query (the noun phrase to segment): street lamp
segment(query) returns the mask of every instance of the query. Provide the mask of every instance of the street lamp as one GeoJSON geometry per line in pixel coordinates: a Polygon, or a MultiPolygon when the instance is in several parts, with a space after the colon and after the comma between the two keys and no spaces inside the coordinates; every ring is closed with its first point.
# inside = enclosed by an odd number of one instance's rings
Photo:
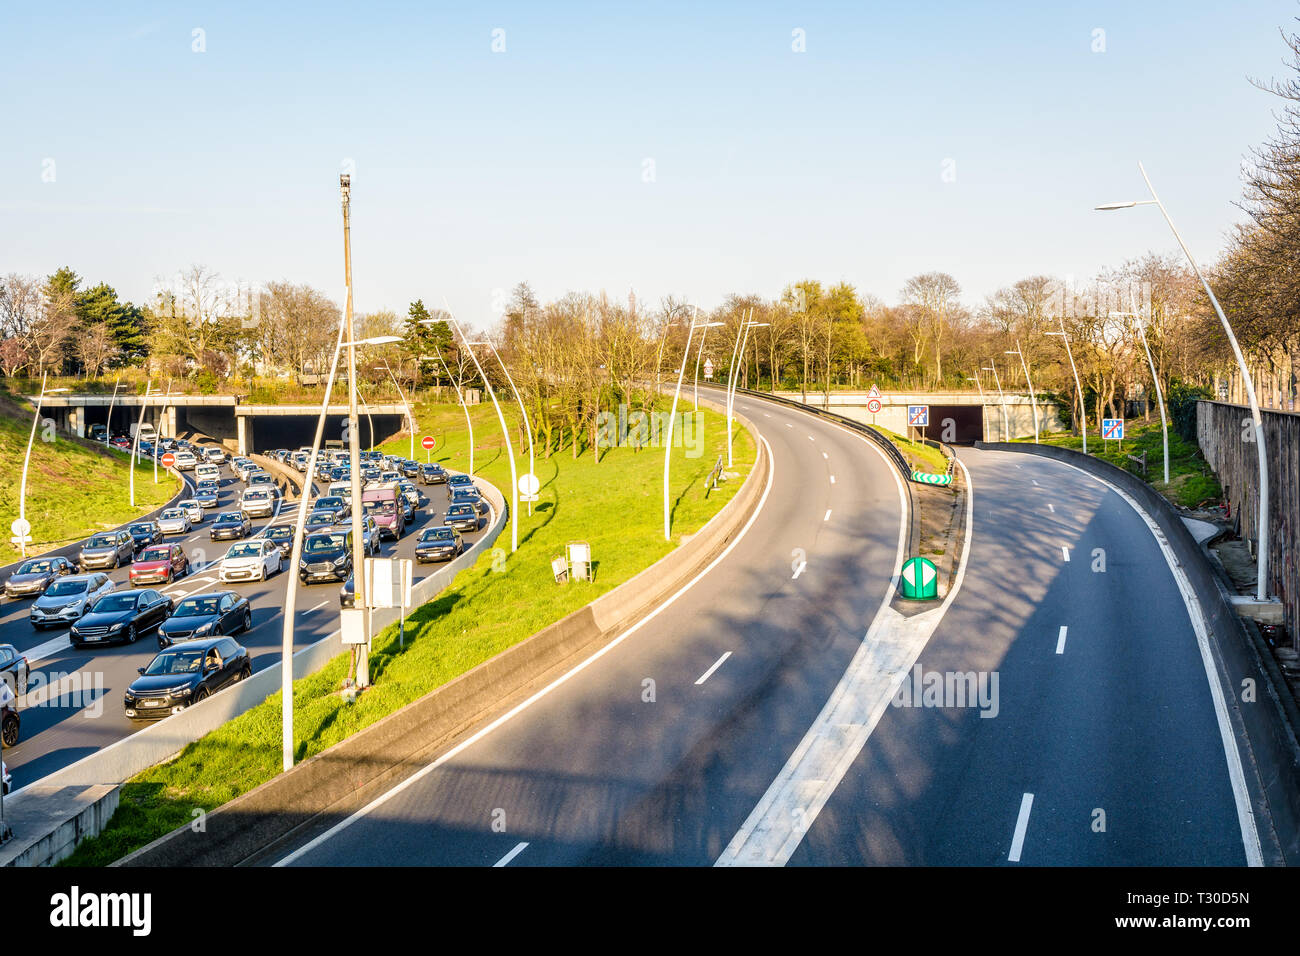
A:
{"type": "MultiPolygon", "coordinates": [[[[472,422],[461,388],[452,375],[440,351],[435,355],[446,372],[448,378],[456,392],[460,404],[465,415],[469,439],[469,461],[468,474],[473,478],[474,470],[473,464],[474,456],[474,440],[472,422]]],[[[420,324],[432,324],[432,320],[420,320],[420,324]]],[[[420,356],[418,360],[424,361],[433,357],[425,356],[420,356]]]]}
{"type": "Polygon", "coordinates": [[[968,376],[964,380],[976,382],[979,392],[981,400],[981,430],[982,434],[987,430],[986,425],[986,411],[985,398],[977,369],[976,376],[972,377],[968,376]]]}
{"type": "Polygon", "coordinates": [[[1005,350],[1005,354],[1016,354],[1021,357],[1022,363],[1026,376],[1027,384],[1030,394],[1033,412],[1035,435],[1035,443],[1039,442],[1039,421],[1035,395],[1030,378],[1029,370],[1023,353],[1021,350],[1019,340],[1016,340],[1017,348],[1014,350],[1005,350]]]}
{"type": "MultiPolygon", "coordinates": [[[[148,404],[149,395],[151,387],[151,380],[147,380],[146,391],[142,397],[140,413],[133,438],[132,449],[129,466],[130,507],[135,508],[135,483],[134,478],[136,461],[138,457],[140,434],[148,404]]],[[[155,469],[157,460],[157,446],[154,450],[155,469]]]]}
{"type": "Polygon", "coordinates": [[[1068,337],[1064,327],[1063,318],[1057,317],[1061,327],[1059,331],[1046,331],[1047,335],[1062,337],[1071,366],[1078,394],[1081,420],[1082,446],[1083,454],[1087,455],[1087,438],[1086,405],[1080,381],[1073,358],[1068,337]]]}
{"type": "MultiPolygon", "coordinates": [[[[152,454],[153,462],[154,482],[156,486],[159,482],[158,469],[158,457],[157,440],[160,436],[162,430],[161,425],[167,409],[166,400],[170,395],[172,380],[169,378],[166,392],[164,398],[164,403],[160,416],[159,427],[155,433],[155,441],[152,454]]],[[[137,426],[137,438],[139,431],[139,426],[137,426]]],[[[131,467],[134,471],[134,460],[131,467]]],[[[138,447],[138,440],[135,446],[138,447]]]]}
{"type": "Polygon", "coordinates": [[[698,413],[698,383],[700,364],[702,356],[705,339],[707,335],[707,329],[711,327],[719,327],[724,325],[725,323],[719,321],[705,323],[700,326],[703,330],[697,356],[697,360],[695,365],[693,405],[694,410],[698,413]]]}
{"type": "MultiPolygon", "coordinates": [[[[533,437],[530,423],[524,403],[509,371],[495,347],[489,340],[481,343],[469,343],[472,345],[485,345],[490,349],[500,365],[514,394],[521,411],[529,445],[529,467],[528,476],[535,476],[535,463],[533,437]]],[[[532,493],[529,497],[529,514],[532,514],[531,503],[532,493]]]]}
{"type": "Polygon", "coordinates": [[[1253,420],[1259,472],[1259,493],[1257,576],[1257,601],[1268,601],[1267,572],[1269,548],[1268,514],[1269,510],[1269,480],[1263,423],[1252,378],[1237,339],[1210,286],[1202,274],[1196,261],[1174,225],[1166,209],[1159,199],[1140,161],[1139,168],[1152,196],[1151,200],[1106,203],[1094,208],[1105,211],[1144,205],[1156,205],[1160,210],[1206,293],[1219,319],[1234,353],[1245,386],[1253,420]]]}
{"type": "Polygon", "coordinates": [[[676,409],[684,376],[685,367],[688,361],[694,329],[701,324],[697,322],[698,316],[698,308],[693,307],[694,314],[688,330],[688,337],[679,369],[679,375],[668,422],[668,432],[665,444],[664,479],[663,484],[663,512],[665,540],[671,540],[670,495],[670,468],[672,441],[676,409]]]}
{"type": "MultiPolygon", "coordinates": [[[[414,461],[414,433],[416,427],[411,407],[400,387],[395,376],[392,372],[385,358],[382,370],[387,372],[406,408],[410,433],[410,459],[414,461]]],[[[375,367],[374,371],[380,371],[380,367],[375,367]]]]}
{"type": "Polygon", "coordinates": [[[993,359],[990,366],[981,369],[993,373],[999,395],[1003,416],[1003,442],[1009,441],[1009,425],[1007,408],[1004,394],[1000,385],[1000,379],[997,373],[993,359]]]}
{"type": "MultiPolygon", "coordinates": [[[[35,416],[26,451],[20,484],[19,520],[24,523],[22,527],[26,529],[25,506],[25,493],[31,453],[34,443],[34,438],[41,419],[41,406],[45,395],[71,391],[67,388],[46,389],[47,373],[43,369],[42,376],[42,387],[36,403],[35,416]]],[[[25,530],[14,535],[19,538],[20,551],[21,555],[25,559],[25,539],[29,532],[25,530]]]]}
{"type": "Polygon", "coordinates": [[[1153,358],[1145,334],[1143,317],[1138,312],[1109,312],[1109,318],[1131,318],[1135,320],[1149,365],[1156,391],[1162,426],[1162,437],[1164,472],[1164,481],[1167,487],[1170,481],[1169,466],[1169,454],[1167,420],[1162,391],[1153,358]]]}
{"type": "MultiPolygon", "coordinates": [[[[734,405],[734,399],[738,378],[736,374],[736,365],[738,357],[743,357],[749,328],[768,327],[771,323],[758,323],[746,319],[737,335],[737,341],[733,349],[733,354],[728,374],[727,391],[727,430],[728,468],[732,467],[732,421],[734,405]]],[[[752,308],[748,314],[752,317],[752,308]]]]}
{"type": "Polygon", "coordinates": [[[109,445],[112,437],[112,414],[117,394],[121,384],[120,374],[116,380],[108,411],[104,444],[109,445]]]}

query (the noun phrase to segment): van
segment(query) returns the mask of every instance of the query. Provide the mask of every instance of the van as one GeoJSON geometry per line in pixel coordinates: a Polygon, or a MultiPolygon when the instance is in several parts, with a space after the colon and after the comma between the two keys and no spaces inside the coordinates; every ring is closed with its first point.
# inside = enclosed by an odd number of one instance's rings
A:
{"type": "Polygon", "coordinates": [[[263,487],[247,489],[242,494],[239,506],[239,510],[250,517],[272,517],[277,511],[278,497],[272,489],[263,487]]]}
{"type": "Polygon", "coordinates": [[[331,482],[328,487],[327,496],[337,496],[345,499],[350,500],[351,490],[351,481],[346,479],[331,482]]]}
{"type": "Polygon", "coordinates": [[[381,537],[388,536],[395,540],[400,539],[405,527],[405,508],[399,500],[400,489],[392,485],[364,490],[362,496],[363,507],[366,513],[372,517],[378,526],[381,537]]]}
{"type": "Polygon", "coordinates": [[[195,477],[197,482],[201,482],[207,480],[212,480],[220,483],[221,471],[220,467],[216,464],[204,463],[196,466],[195,471],[195,477]]]}
{"type": "Polygon", "coordinates": [[[153,424],[146,422],[138,425],[135,430],[140,440],[152,443],[156,443],[158,439],[156,430],[153,424]]]}

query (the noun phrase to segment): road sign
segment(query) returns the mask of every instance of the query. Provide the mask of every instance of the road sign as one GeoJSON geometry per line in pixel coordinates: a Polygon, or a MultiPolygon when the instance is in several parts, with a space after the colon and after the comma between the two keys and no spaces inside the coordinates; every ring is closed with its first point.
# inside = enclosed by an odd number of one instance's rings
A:
{"type": "Polygon", "coordinates": [[[31,525],[29,521],[21,517],[14,520],[11,525],[11,532],[16,537],[25,537],[29,535],[31,530],[31,525]]]}
{"type": "Polygon", "coordinates": [[[951,485],[953,477],[949,474],[935,474],[913,471],[911,474],[911,480],[918,483],[922,483],[934,485],[951,485]]]}
{"type": "Polygon", "coordinates": [[[706,380],[711,380],[713,375],[714,367],[710,359],[706,359],[704,365],[704,373],[706,380]]]}
{"type": "Polygon", "coordinates": [[[913,557],[904,564],[901,572],[903,597],[916,600],[930,600],[938,598],[937,585],[938,573],[936,567],[930,560],[923,557],[913,557]]]}
{"type": "Polygon", "coordinates": [[[870,389],[868,395],[869,398],[874,398],[878,399],[883,397],[877,385],[873,384],[870,389]]]}
{"type": "Polygon", "coordinates": [[[175,463],[176,459],[174,454],[170,452],[166,452],[160,459],[161,463],[164,467],[172,467],[175,463]]]}
{"type": "Polygon", "coordinates": [[[1103,419],[1102,424],[1102,436],[1104,440],[1124,440],[1124,419],[1103,419]]]}
{"type": "Polygon", "coordinates": [[[422,447],[427,450],[432,450],[436,444],[436,439],[432,436],[424,436],[421,441],[422,447]]]}
{"type": "Polygon", "coordinates": [[[929,412],[929,405],[908,405],[908,425],[914,427],[923,427],[928,426],[929,412]]]}
{"type": "Polygon", "coordinates": [[[875,397],[868,398],[867,407],[868,411],[873,414],[879,413],[883,407],[880,399],[875,397]]]}
{"type": "Polygon", "coordinates": [[[518,487],[521,494],[525,496],[536,496],[540,487],[540,483],[536,475],[531,473],[526,473],[518,479],[518,487]]]}

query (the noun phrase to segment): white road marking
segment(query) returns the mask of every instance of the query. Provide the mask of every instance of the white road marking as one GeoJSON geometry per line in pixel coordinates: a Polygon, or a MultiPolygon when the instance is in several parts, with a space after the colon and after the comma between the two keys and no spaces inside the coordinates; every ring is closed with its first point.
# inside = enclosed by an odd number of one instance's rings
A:
{"type": "Polygon", "coordinates": [[[1068,626],[1060,625],[1058,640],[1056,647],[1056,654],[1063,654],[1066,641],[1068,626]]]}
{"type": "MultiPolygon", "coordinates": [[[[612,641],[561,676],[388,791],[298,849],[274,863],[273,867],[283,867],[302,857],[438,768],[582,671],[625,641],[687,593],[729,555],[744,538],[761,513],[771,491],[775,474],[771,447],[766,438],[760,437],[770,465],[765,487],[757,506],[746,523],[725,548],[707,566],[642,619],[612,641]]],[[[898,586],[894,581],[890,591],[898,586]]]]}
{"type": "Polygon", "coordinates": [[[788,428],[793,428],[793,424],[788,422],[786,424],[788,428]]]}
{"type": "Polygon", "coordinates": [[[770,413],[764,412],[764,417],[771,417],[770,413]]]}
{"type": "Polygon", "coordinates": [[[322,601],[322,602],[302,613],[312,613],[324,607],[328,604],[328,601],[322,601]]]}
{"type": "Polygon", "coordinates": [[[810,441],[815,441],[815,440],[814,436],[810,435],[807,436],[810,441]]]}
{"type": "Polygon", "coordinates": [[[829,520],[831,513],[831,509],[827,509],[827,510],[824,516],[824,522],[829,520]]]}
{"type": "Polygon", "coordinates": [[[836,481],[836,480],[834,475],[830,475],[830,483],[835,485],[836,481]]]}
{"type": "Polygon", "coordinates": [[[1055,513],[1055,509],[1053,504],[1049,502],[1048,506],[1049,510],[1051,513],[1055,513]]]}
{"type": "Polygon", "coordinates": [[[1008,862],[1019,862],[1020,860],[1033,801],[1033,793],[1025,793],[1023,796],[1008,858],[1008,862]]]}
{"type": "Polygon", "coordinates": [[[822,454],[824,459],[828,460],[829,456],[828,453],[823,452],[822,454]]]}
{"type": "Polygon", "coordinates": [[[1031,479],[1033,484],[1036,486],[1039,486],[1039,482],[1035,479],[1031,479]]]}
{"type": "Polygon", "coordinates": [[[798,566],[794,570],[792,577],[792,580],[797,578],[802,574],[806,567],[806,560],[800,562],[798,566]]]}
{"type": "Polygon", "coordinates": [[[731,655],[732,652],[728,651],[723,654],[704,674],[695,681],[696,686],[702,685],[731,655]]]}
{"type": "Polygon", "coordinates": [[[1062,546],[1063,559],[1066,563],[1070,561],[1070,557],[1069,550],[1066,546],[1062,546]]]}
{"type": "Polygon", "coordinates": [[[527,842],[520,842],[509,852],[493,865],[494,868],[506,867],[511,861],[530,844],[527,842]]]}
{"type": "Polygon", "coordinates": [[[21,656],[26,656],[29,666],[47,658],[55,656],[71,647],[69,635],[65,632],[62,636],[55,638],[27,651],[20,652],[21,656]]]}

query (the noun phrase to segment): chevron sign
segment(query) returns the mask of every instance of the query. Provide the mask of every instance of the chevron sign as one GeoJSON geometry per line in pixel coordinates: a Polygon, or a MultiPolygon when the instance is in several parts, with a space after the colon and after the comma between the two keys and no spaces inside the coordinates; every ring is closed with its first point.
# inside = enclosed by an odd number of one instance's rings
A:
{"type": "Polygon", "coordinates": [[[950,485],[952,482],[952,476],[948,474],[933,474],[914,471],[911,474],[911,480],[915,482],[934,485],[950,485]]]}

